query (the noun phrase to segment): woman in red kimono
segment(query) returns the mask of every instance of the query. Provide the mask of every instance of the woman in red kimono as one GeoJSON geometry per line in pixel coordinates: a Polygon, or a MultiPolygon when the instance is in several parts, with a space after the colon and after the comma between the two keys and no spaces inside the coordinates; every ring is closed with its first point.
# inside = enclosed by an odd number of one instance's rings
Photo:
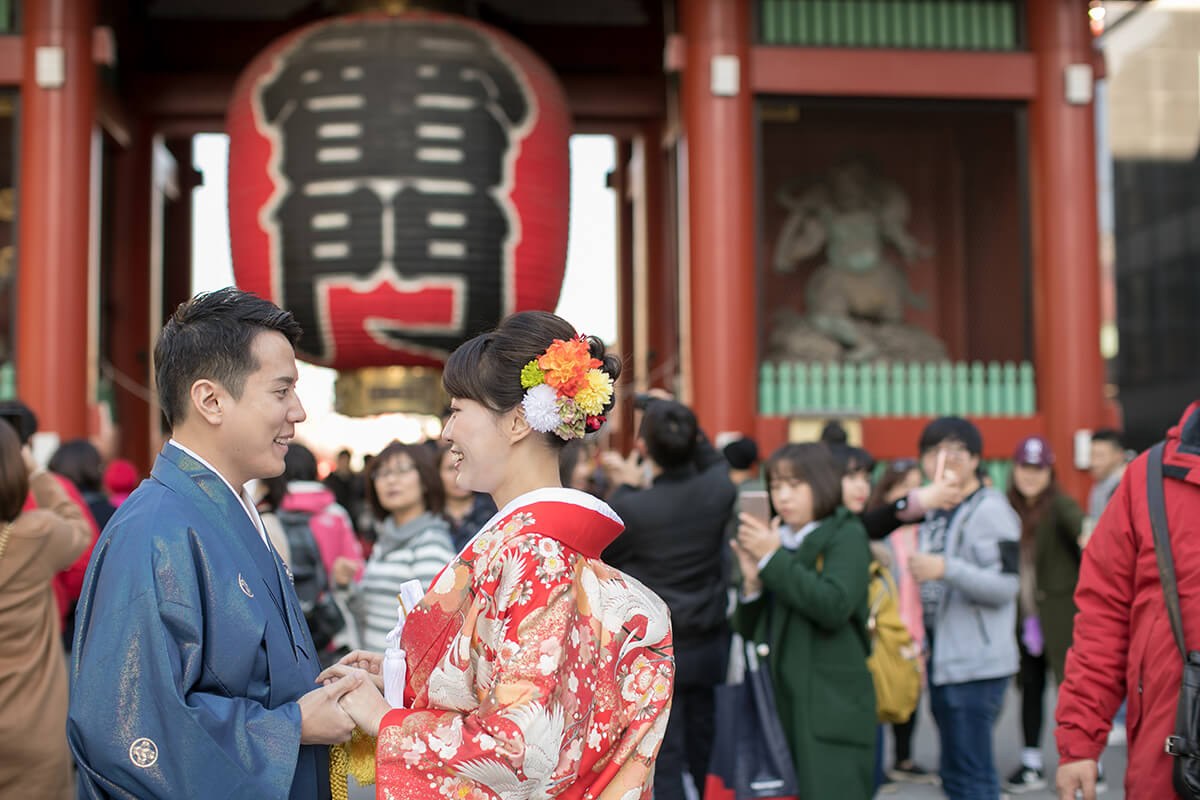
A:
{"type": "Polygon", "coordinates": [[[448,359],[443,378],[453,412],[442,433],[456,461],[458,486],[491,494],[500,510],[445,569],[406,620],[399,641],[407,663],[402,706],[393,708],[381,694],[383,656],[356,651],[321,676],[324,680],[361,667],[374,678],[343,699],[343,707],[366,733],[377,736],[376,769],[378,796],[406,800],[445,797],[478,800],[557,797],[632,800],[650,797],[652,768],[669,714],[674,672],[668,608],[650,590],[599,560],[602,550],[624,529],[621,521],[605,503],[582,492],[560,487],[558,457],[562,444],[599,429],[612,405],[612,388],[621,366],[598,339],[580,336],[562,319],[546,312],[524,312],[509,317],[496,330],[466,342],[448,359]]]}

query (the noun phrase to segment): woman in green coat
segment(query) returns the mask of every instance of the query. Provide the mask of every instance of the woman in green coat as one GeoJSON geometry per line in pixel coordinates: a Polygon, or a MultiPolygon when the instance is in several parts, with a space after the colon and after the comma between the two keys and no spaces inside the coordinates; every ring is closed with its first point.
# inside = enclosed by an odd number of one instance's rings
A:
{"type": "Polygon", "coordinates": [[[841,505],[841,475],[827,448],[819,444],[788,444],[779,449],[767,463],[770,500],[777,517],[768,523],[742,513],[737,539],[732,543],[743,577],[743,593],[733,618],[733,627],[747,639],[769,645],[768,665],[783,729],[791,748],[802,798],[868,799],[874,794],[873,765],[877,721],[874,688],[866,663],[868,637],[866,628],[870,554],[866,532],[857,518],[841,505]]]}
{"type": "Polygon", "coordinates": [[[1073,621],[1077,610],[1073,598],[1081,561],[1079,539],[1082,529],[1083,513],[1078,504],[1058,488],[1053,469],[1055,456],[1047,440],[1037,435],[1024,438],[1016,447],[1008,498],[1021,519],[1020,562],[1020,589],[1018,605],[1018,638],[1021,656],[1019,678],[1022,695],[1022,721],[1024,744],[1020,763],[1005,783],[1005,789],[1016,794],[1037,790],[1046,785],[1040,747],[1043,717],[1043,698],[1048,670],[1061,684],[1067,651],[1071,644],[1073,621]]]}

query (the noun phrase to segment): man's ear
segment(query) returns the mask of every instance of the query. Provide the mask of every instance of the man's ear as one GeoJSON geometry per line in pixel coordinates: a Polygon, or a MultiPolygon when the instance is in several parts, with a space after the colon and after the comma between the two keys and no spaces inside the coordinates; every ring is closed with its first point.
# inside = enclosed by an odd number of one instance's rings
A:
{"type": "Polygon", "coordinates": [[[202,378],[195,381],[190,388],[189,397],[192,411],[211,425],[220,425],[224,416],[224,403],[228,396],[222,386],[211,379],[202,378]]]}

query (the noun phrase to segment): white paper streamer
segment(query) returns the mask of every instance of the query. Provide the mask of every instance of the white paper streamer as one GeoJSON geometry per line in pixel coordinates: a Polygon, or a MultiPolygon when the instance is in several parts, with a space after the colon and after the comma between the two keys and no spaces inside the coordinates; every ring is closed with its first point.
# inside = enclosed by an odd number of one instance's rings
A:
{"type": "Polygon", "coordinates": [[[383,665],[384,697],[393,708],[402,708],[404,704],[404,689],[406,677],[406,655],[404,650],[399,647],[401,637],[408,613],[419,603],[425,593],[420,581],[415,579],[406,582],[400,586],[398,609],[398,623],[386,637],[389,644],[385,651],[383,665]]]}

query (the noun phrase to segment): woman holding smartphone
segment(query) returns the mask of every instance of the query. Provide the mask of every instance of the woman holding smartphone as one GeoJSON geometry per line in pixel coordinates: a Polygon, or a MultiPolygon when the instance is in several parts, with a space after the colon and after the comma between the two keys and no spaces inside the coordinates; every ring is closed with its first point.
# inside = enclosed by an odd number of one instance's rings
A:
{"type": "Polygon", "coordinates": [[[866,533],[858,519],[843,506],[839,468],[824,444],[785,444],[766,463],[770,500],[779,516],[768,523],[744,511],[734,549],[742,575],[742,596],[733,617],[733,628],[748,640],[769,646],[767,662],[775,690],[777,706],[796,768],[800,796],[866,800],[874,794],[873,762],[877,721],[873,683],[866,666],[868,566],[871,560],[866,533]]]}

